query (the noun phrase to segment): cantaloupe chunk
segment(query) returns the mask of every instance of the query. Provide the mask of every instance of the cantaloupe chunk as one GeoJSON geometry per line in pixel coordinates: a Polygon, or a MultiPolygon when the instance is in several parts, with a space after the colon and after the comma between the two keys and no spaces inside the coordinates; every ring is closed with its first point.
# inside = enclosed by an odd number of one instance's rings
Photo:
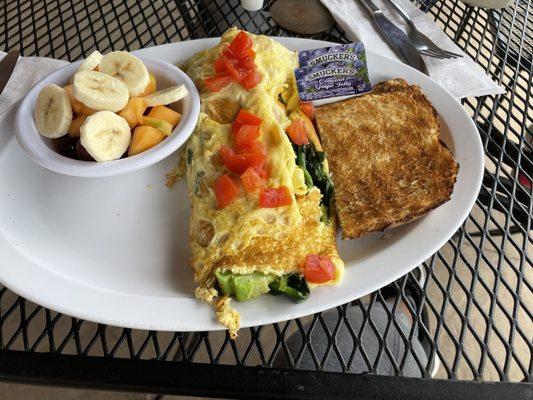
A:
{"type": "Polygon", "coordinates": [[[151,117],[164,120],[170,123],[173,127],[179,122],[181,118],[181,114],[165,106],[156,106],[148,113],[148,117],[151,117]]]}
{"type": "Polygon", "coordinates": [[[100,110],[93,109],[89,107],[82,103],[80,108],[79,113],[81,115],[89,116],[99,111],[100,110]]]}
{"type": "Polygon", "coordinates": [[[137,126],[134,131],[130,144],[128,151],[128,156],[132,156],[138,154],[147,150],[153,147],[162,141],[166,137],[164,133],[160,130],[151,126],[137,126]]]}
{"type": "Polygon", "coordinates": [[[69,96],[71,105],[73,112],[77,114],[81,114],[87,116],[91,115],[97,112],[98,110],[93,109],[87,106],[78,100],[74,97],[73,92],[72,85],[68,85],[63,88],[67,91],[67,92],[69,96]]]}
{"type": "Polygon", "coordinates": [[[139,97],[143,97],[148,95],[156,91],[157,89],[157,85],[155,77],[153,74],[149,73],[150,80],[143,93],[139,95],[141,96],[139,97]]]}
{"type": "Polygon", "coordinates": [[[74,118],[73,119],[69,128],[68,133],[71,137],[80,137],[80,128],[83,123],[87,117],[86,115],[80,115],[82,114],[78,115],[74,118]]]}
{"type": "Polygon", "coordinates": [[[139,119],[143,114],[146,110],[147,106],[145,99],[138,97],[134,97],[136,98],[131,98],[124,108],[117,114],[124,118],[128,123],[131,129],[135,128],[139,124],[139,119]]]}
{"type": "Polygon", "coordinates": [[[156,128],[160,130],[167,136],[171,134],[172,132],[172,126],[168,121],[161,119],[151,117],[147,116],[141,116],[139,119],[139,125],[146,126],[151,126],[156,128]]]}
{"type": "Polygon", "coordinates": [[[73,90],[72,85],[68,85],[64,87],[65,91],[68,93],[72,109],[74,113],[80,113],[80,111],[83,105],[80,101],[75,98],[73,94],[73,90]]]}

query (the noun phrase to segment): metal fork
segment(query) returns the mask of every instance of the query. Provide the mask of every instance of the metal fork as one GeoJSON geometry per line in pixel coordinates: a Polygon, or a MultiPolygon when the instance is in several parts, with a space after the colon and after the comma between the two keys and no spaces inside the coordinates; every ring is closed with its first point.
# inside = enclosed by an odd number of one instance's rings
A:
{"type": "Polygon", "coordinates": [[[442,49],[435,44],[432,40],[418,30],[406,12],[393,0],[388,0],[409,26],[410,30],[408,36],[420,54],[436,58],[445,59],[462,57],[462,55],[442,49]]]}

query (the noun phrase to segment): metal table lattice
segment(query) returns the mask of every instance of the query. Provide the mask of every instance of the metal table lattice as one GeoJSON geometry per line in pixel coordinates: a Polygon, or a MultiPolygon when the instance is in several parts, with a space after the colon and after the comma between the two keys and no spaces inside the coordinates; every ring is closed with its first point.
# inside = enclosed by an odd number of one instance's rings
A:
{"type": "MultiPolygon", "coordinates": [[[[232,342],[224,332],[191,334],[133,330],[101,325],[62,315],[29,302],[0,286],[0,357],[14,357],[24,351],[27,362],[47,368],[39,352],[78,356],[72,362],[96,356],[122,360],[119,365],[125,373],[143,360],[168,360],[177,365],[181,362],[237,365],[232,371],[238,377],[244,366],[272,367],[275,361],[295,370],[302,369],[302,359],[311,357],[313,369],[353,372],[354,359],[363,359],[368,373],[379,373],[384,361],[395,376],[403,376],[407,357],[414,357],[418,367],[417,375],[423,378],[431,377],[431,367],[438,357],[441,364],[436,377],[450,380],[528,382],[532,381],[533,283],[531,249],[533,154],[531,135],[533,129],[532,0],[520,0],[504,10],[492,11],[468,6],[456,0],[438,0],[430,4],[428,13],[459,46],[482,66],[484,70],[508,90],[504,95],[464,99],[463,105],[475,120],[486,151],[486,172],[480,195],[469,217],[448,243],[421,266],[428,278],[419,283],[413,272],[392,284],[399,293],[388,313],[389,320],[384,330],[378,330],[372,317],[376,304],[386,302],[381,292],[332,310],[336,324],[327,323],[322,313],[306,318],[242,330],[238,342],[232,342]],[[406,298],[404,288],[408,283],[420,288],[429,316],[428,324],[423,321],[419,312],[408,306],[414,322],[410,332],[400,332],[404,350],[400,356],[390,351],[387,335],[399,326],[394,312],[406,298]],[[429,336],[429,361],[421,362],[414,351],[411,340],[420,330],[429,336]],[[361,309],[365,321],[359,329],[354,329],[346,315],[349,307],[361,309]],[[354,340],[349,349],[339,348],[335,336],[346,329],[354,340]],[[365,335],[373,335],[380,347],[377,353],[370,357],[365,347],[365,335]],[[313,338],[324,336],[328,346],[316,348],[313,338]],[[289,336],[297,339],[299,346],[291,347],[286,343],[289,336]]],[[[97,48],[103,52],[113,49],[131,50],[171,42],[219,35],[228,27],[234,25],[255,33],[282,36],[291,35],[275,25],[268,13],[269,0],[261,13],[247,13],[234,0],[142,1],[84,0],[20,0],[0,2],[0,50],[18,49],[25,56],[36,55],[71,60],[82,58],[97,48]]],[[[77,385],[68,371],[47,372],[56,383],[77,385]]],[[[314,38],[340,42],[348,41],[339,27],[314,38]]],[[[0,364],[0,376],[22,380],[26,372],[0,364]]],[[[113,388],[140,390],[132,381],[113,388]]],[[[85,384],[102,384],[88,372],[85,384]]],[[[199,389],[188,393],[217,394],[199,389]]],[[[235,390],[226,397],[239,396],[235,390]]]]}

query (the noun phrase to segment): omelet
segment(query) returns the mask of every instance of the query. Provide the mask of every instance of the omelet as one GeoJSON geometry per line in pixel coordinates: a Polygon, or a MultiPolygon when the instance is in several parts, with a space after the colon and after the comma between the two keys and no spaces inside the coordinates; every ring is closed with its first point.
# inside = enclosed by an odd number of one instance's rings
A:
{"type": "Polygon", "coordinates": [[[298,67],[298,55],[266,36],[247,34],[251,40],[256,70],[260,79],[254,86],[248,89],[236,80],[215,91],[206,86],[206,80],[216,75],[215,63],[241,31],[233,27],[223,35],[219,44],[190,58],[185,65],[185,71],[196,83],[201,95],[201,111],[196,129],[190,139],[186,151],[187,180],[192,207],[190,225],[191,262],[197,287],[196,296],[215,305],[217,319],[235,336],[240,324],[240,316],[230,305],[230,298],[245,302],[266,293],[284,294],[297,300],[304,300],[313,284],[305,279],[306,258],[312,254],[328,260],[334,268],[333,275],[327,284],[336,283],[341,279],[344,267],[336,249],[334,208],[332,204],[332,188],[325,159],[312,124],[300,110],[293,70],[298,67]],[[221,208],[214,187],[221,175],[234,176],[234,182],[239,182],[239,177],[228,171],[220,155],[222,146],[233,146],[232,124],[242,109],[262,120],[258,140],[266,151],[269,174],[264,185],[269,188],[286,188],[290,202],[282,206],[262,207],[258,190],[248,192],[240,189],[238,195],[228,204],[221,208]],[[301,146],[293,144],[286,131],[293,121],[298,118],[306,121],[309,143],[301,146]]]}

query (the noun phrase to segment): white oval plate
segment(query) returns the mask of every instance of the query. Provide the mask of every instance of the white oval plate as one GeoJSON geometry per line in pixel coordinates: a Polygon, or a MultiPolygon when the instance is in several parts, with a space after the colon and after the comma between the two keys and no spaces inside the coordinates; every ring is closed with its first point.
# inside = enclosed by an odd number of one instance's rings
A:
{"type": "MultiPolygon", "coordinates": [[[[165,175],[176,163],[177,157],[173,156],[142,170],[118,177],[84,179],[57,174],[40,167],[28,158],[14,139],[13,119],[16,107],[0,117],[0,282],[31,301],[69,315],[106,324],[143,329],[189,331],[221,329],[211,308],[193,298],[194,284],[189,264],[188,224],[189,204],[185,181],[180,182],[170,191],[164,186],[165,175]]],[[[451,237],[468,215],[480,188],[483,169],[483,151],[475,125],[459,102],[432,80],[410,67],[368,51],[368,62],[372,82],[399,77],[420,85],[440,114],[443,131],[442,136],[461,166],[451,200],[417,221],[390,231],[391,237],[385,241],[379,233],[360,240],[339,241],[340,253],[346,264],[344,280],[338,287],[317,287],[306,302],[296,304],[286,299],[268,296],[236,305],[242,316],[242,327],[265,324],[304,316],[342,304],[368,294],[407,273],[435,252],[451,237]]],[[[204,39],[163,45],[138,51],[139,55],[180,63],[196,52],[214,46],[219,39],[204,39]]],[[[279,38],[280,42],[294,50],[327,46],[332,43],[292,38],[279,38]]]]}

